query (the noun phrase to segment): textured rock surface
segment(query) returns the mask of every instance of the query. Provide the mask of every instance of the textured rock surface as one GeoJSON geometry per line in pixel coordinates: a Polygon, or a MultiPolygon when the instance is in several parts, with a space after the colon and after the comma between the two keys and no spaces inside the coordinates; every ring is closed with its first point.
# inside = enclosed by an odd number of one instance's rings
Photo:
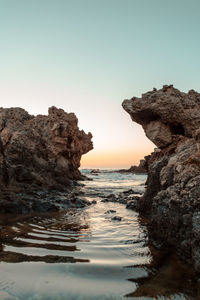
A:
{"type": "Polygon", "coordinates": [[[200,136],[199,132],[200,124],[200,94],[192,90],[185,94],[170,86],[165,86],[157,91],[156,89],[143,95],[141,99],[135,98],[123,101],[123,107],[131,116],[132,120],[142,125],[145,132],[148,137],[158,148],[153,152],[148,160],[148,172],[147,187],[144,195],[138,202],[138,210],[143,213],[149,215],[150,219],[149,231],[152,236],[159,241],[171,246],[184,259],[191,261],[195,266],[196,270],[200,271],[200,157],[199,146],[200,136]]]}
{"type": "Polygon", "coordinates": [[[0,108],[0,177],[1,199],[0,207],[2,211],[8,208],[12,211],[12,207],[26,207],[27,212],[27,203],[31,203],[31,199],[36,196],[36,191],[40,190],[47,195],[49,190],[66,190],[73,180],[83,179],[83,177],[78,169],[80,165],[81,156],[93,148],[91,140],[92,136],[91,133],[86,134],[78,128],[78,121],[74,113],[65,113],[64,110],[50,107],[47,116],[43,115],[34,116],[30,115],[23,108],[0,108]]]}
{"type": "Polygon", "coordinates": [[[141,124],[148,138],[158,147],[164,147],[171,143],[176,136],[180,134],[190,138],[200,126],[200,94],[191,89],[187,94],[183,93],[176,89],[172,86],[163,86],[163,88],[159,90],[154,89],[153,91],[143,94],[141,99],[134,97],[130,100],[124,100],[122,106],[130,115],[133,121],[141,124]]]}

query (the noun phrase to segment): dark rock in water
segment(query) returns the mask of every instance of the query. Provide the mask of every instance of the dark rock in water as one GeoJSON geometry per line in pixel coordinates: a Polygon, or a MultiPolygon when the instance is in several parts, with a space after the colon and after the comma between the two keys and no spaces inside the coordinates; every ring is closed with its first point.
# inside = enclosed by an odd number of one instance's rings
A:
{"type": "Polygon", "coordinates": [[[121,192],[124,194],[131,194],[136,193],[132,190],[134,189],[130,189],[125,191],[121,192]]]}
{"type": "MultiPolygon", "coordinates": [[[[62,209],[75,208],[79,208],[91,205],[90,201],[84,198],[77,197],[77,192],[75,193],[69,190],[57,192],[58,191],[49,191],[44,189],[39,191],[30,191],[29,195],[27,190],[25,193],[11,193],[9,190],[9,195],[6,200],[1,199],[0,204],[1,204],[0,211],[2,213],[18,213],[23,214],[37,212],[52,212],[57,211],[62,209]]],[[[4,196],[5,198],[5,193],[4,196]]]]}
{"type": "Polygon", "coordinates": [[[102,202],[109,202],[109,200],[105,198],[100,201],[102,202]]]}
{"type": "Polygon", "coordinates": [[[111,209],[107,211],[106,210],[105,214],[116,213],[116,211],[111,209]]]}
{"type": "Polygon", "coordinates": [[[148,171],[147,186],[145,193],[138,202],[137,209],[143,214],[148,215],[150,220],[149,229],[150,235],[159,242],[163,242],[174,249],[182,258],[194,264],[196,270],[200,271],[200,187],[200,94],[192,90],[187,93],[181,92],[171,86],[164,86],[161,90],[156,90],[143,94],[141,99],[135,97],[130,100],[125,100],[122,105],[125,110],[130,114],[132,120],[142,125],[146,135],[157,147],[148,159],[147,164],[148,171]]]}
{"type": "MultiPolygon", "coordinates": [[[[138,200],[141,199],[141,196],[135,196],[135,194],[140,195],[144,193],[141,191],[135,191],[131,189],[122,192],[117,195],[113,194],[108,194],[110,195],[104,196],[107,198],[104,198],[100,201],[103,202],[111,202],[123,204],[127,205],[132,199],[133,202],[134,200],[136,204],[138,200]]],[[[127,209],[128,208],[136,209],[135,208],[135,207],[128,205],[127,209]]]]}
{"type": "Polygon", "coordinates": [[[122,204],[126,204],[127,203],[127,199],[129,198],[120,197],[119,195],[119,198],[117,202],[122,204]]]}
{"type": "Polygon", "coordinates": [[[99,172],[100,174],[100,170],[98,169],[92,169],[90,172],[90,174],[94,175],[98,175],[99,172]]]}
{"type": "Polygon", "coordinates": [[[92,136],[91,133],[86,134],[78,128],[78,121],[74,113],[65,113],[64,110],[50,107],[48,116],[43,115],[33,116],[28,114],[24,109],[18,108],[8,108],[6,109],[0,108],[0,204],[1,212],[6,211],[12,212],[35,211],[54,209],[54,204],[48,203],[52,191],[60,191],[67,192],[66,188],[71,185],[71,187],[78,186],[74,180],[84,179],[79,170],[81,156],[93,148],[91,140],[92,136]],[[36,190],[45,192],[43,200],[39,205],[39,198],[35,200],[36,190]]]}
{"type": "Polygon", "coordinates": [[[106,197],[109,199],[115,199],[116,197],[116,195],[114,194],[110,194],[106,197]]]}
{"type": "Polygon", "coordinates": [[[96,200],[91,200],[93,201],[90,203],[95,204],[98,202],[96,200]]]}
{"type": "Polygon", "coordinates": [[[121,221],[123,219],[119,216],[115,216],[111,219],[114,221],[121,221]]]}
{"type": "Polygon", "coordinates": [[[138,205],[140,198],[141,197],[135,197],[132,199],[127,201],[126,206],[127,209],[137,210],[138,209],[138,205]]]}
{"type": "Polygon", "coordinates": [[[107,198],[102,199],[101,202],[117,202],[117,196],[114,194],[110,194],[105,197],[107,198]]]}
{"type": "Polygon", "coordinates": [[[86,199],[76,198],[74,202],[74,207],[82,208],[83,207],[91,205],[91,202],[90,201],[86,199]]]}
{"type": "Polygon", "coordinates": [[[130,195],[137,194],[142,194],[145,192],[137,190],[130,189],[125,191],[122,192],[122,194],[128,195],[126,194],[130,195]]]}

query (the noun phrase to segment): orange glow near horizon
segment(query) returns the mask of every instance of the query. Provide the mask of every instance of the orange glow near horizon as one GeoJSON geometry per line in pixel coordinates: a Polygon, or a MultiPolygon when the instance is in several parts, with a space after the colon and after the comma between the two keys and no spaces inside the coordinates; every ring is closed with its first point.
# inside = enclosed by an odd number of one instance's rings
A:
{"type": "Polygon", "coordinates": [[[106,151],[107,152],[100,151],[96,151],[94,150],[82,156],[81,163],[81,168],[128,168],[133,165],[138,165],[140,160],[144,158],[144,156],[148,155],[152,152],[151,148],[139,151],[121,151],[116,152],[106,151]]]}

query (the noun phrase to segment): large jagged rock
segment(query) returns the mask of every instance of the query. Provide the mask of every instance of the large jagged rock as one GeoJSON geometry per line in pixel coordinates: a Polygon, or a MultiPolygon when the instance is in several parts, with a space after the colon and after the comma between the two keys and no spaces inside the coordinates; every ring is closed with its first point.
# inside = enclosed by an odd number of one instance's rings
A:
{"type": "Polygon", "coordinates": [[[194,263],[196,270],[200,272],[200,154],[199,150],[200,134],[200,94],[192,90],[187,93],[183,93],[174,88],[171,84],[157,91],[156,89],[143,95],[141,99],[135,98],[123,102],[123,107],[130,115],[133,121],[141,124],[147,136],[157,147],[148,160],[148,170],[147,187],[144,195],[138,203],[138,210],[142,213],[148,215],[150,219],[150,223],[149,228],[151,236],[158,240],[171,246],[181,257],[194,263]]]}
{"type": "Polygon", "coordinates": [[[1,210],[9,204],[12,211],[12,203],[18,194],[27,191],[30,195],[30,190],[46,189],[62,190],[68,187],[73,180],[83,179],[83,177],[78,169],[80,165],[81,156],[93,148],[91,140],[92,136],[91,133],[86,134],[78,128],[78,120],[74,113],[67,113],[63,110],[55,107],[50,107],[47,115],[39,115],[35,116],[29,115],[23,108],[0,108],[0,183],[1,193],[0,197],[3,202],[0,203],[1,210]]]}
{"type": "Polygon", "coordinates": [[[124,100],[122,106],[130,115],[133,121],[141,124],[147,136],[157,147],[162,148],[172,143],[174,136],[181,135],[188,137],[192,137],[194,133],[200,126],[200,94],[191,89],[188,94],[181,92],[171,86],[163,86],[163,88],[159,90],[154,89],[153,91],[143,94],[141,99],[134,97],[130,100],[124,100]]]}

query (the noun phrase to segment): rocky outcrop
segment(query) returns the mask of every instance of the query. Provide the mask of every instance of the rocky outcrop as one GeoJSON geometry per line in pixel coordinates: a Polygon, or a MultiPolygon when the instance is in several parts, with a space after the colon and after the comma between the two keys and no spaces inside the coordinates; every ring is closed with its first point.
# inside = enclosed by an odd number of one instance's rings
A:
{"type": "Polygon", "coordinates": [[[141,159],[139,164],[138,166],[134,165],[132,166],[128,169],[121,169],[116,171],[116,172],[123,173],[127,173],[142,174],[146,174],[147,172],[147,165],[148,157],[145,157],[145,159],[141,159]]]}
{"type": "Polygon", "coordinates": [[[199,108],[200,102],[200,94],[191,89],[188,94],[180,92],[171,85],[169,86],[165,86],[160,90],[153,89],[153,91],[143,94],[141,99],[134,97],[130,100],[124,100],[123,107],[131,116],[132,120],[142,125],[146,135],[158,148],[163,148],[171,144],[178,134],[189,138],[193,137],[195,131],[199,129],[200,125],[200,112],[199,108]]]}
{"type": "Polygon", "coordinates": [[[47,116],[43,115],[32,116],[22,108],[0,108],[0,200],[0,206],[1,212],[7,211],[7,207],[11,212],[13,206],[17,210],[18,207],[27,207],[27,202],[30,207],[30,211],[34,209],[30,199],[34,198],[39,189],[43,194],[43,198],[47,197],[48,191],[56,190],[63,191],[67,189],[73,182],[73,180],[83,179],[83,177],[78,169],[80,165],[81,156],[93,148],[91,140],[92,136],[91,133],[86,134],[78,129],[78,120],[74,113],[67,113],[63,110],[55,107],[50,107],[47,116]]]}
{"type": "Polygon", "coordinates": [[[148,160],[148,170],[147,187],[143,197],[138,202],[137,208],[140,212],[149,216],[150,220],[149,228],[151,236],[160,242],[165,243],[177,252],[183,258],[188,260],[194,264],[197,271],[200,271],[200,155],[199,146],[200,136],[199,132],[200,124],[200,94],[192,90],[187,93],[180,92],[171,85],[165,86],[159,90],[154,89],[152,91],[142,95],[142,98],[133,98],[122,103],[123,107],[130,115],[132,120],[142,125],[146,135],[157,147],[148,160]]]}

